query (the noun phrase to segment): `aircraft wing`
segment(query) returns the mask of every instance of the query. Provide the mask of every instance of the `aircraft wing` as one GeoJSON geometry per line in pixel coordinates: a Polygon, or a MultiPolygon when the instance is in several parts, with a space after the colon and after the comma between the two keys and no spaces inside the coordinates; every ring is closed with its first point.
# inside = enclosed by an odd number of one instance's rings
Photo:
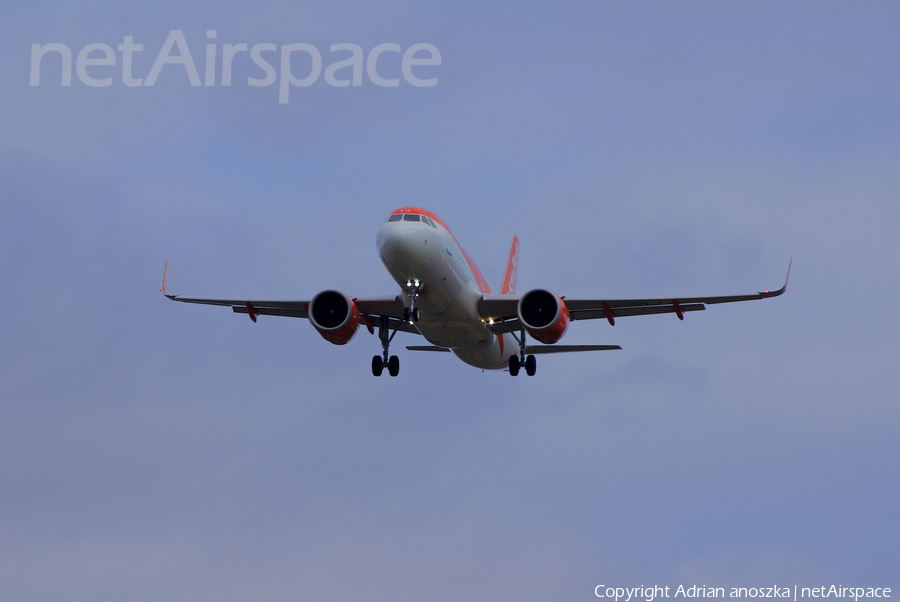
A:
{"type": "Polygon", "coordinates": [[[303,318],[307,318],[307,308],[310,301],[293,301],[289,300],[279,301],[244,299],[222,299],[185,297],[164,292],[165,296],[171,300],[187,303],[224,306],[232,307],[236,313],[248,313],[248,304],[252,307],[256,315],[274,315],[303,318]]]}
{"type": "MultiPolygon", "coordinates": [[[[606,319],[613,325],[616,317],[668,313],[676,313],[681,320],[685,312],[705,310],[707,304],[726,303],[762,299],[778,296],[785,293],[790,272],[790,262],[783,287],[777,290],[738,295],[681,297],[675,298],[590,298],[562,297],[569,312],[571,320],[606,319]]],[[[517,311],[520,295],[502,295],[491,294],[483,296],[479,303],[479,311],[484,319],[490,321],[495,333],[515,332],[523,328],[517,316],[517,311]]]]}
{"type": "MultiPolygon", "coordinates": [[[[188,303],[231,307],[234,313],[249,314],[255,322],[258,315],[268,315],[301,318],[308,318],[308,307],[311,300],[270,300],[248,299],[224,299],[187,297],[166,293],[166,283],[167,265],[165,267],[161,291],[170,300],[188,303]]],[[[372,318],[386,317],[389,321],[389,329],[420,334],[413,325],[403,320],[404,306],[399,297],[394,297],[366,298],[357,298],[353,300],[365,319],[367,315],[366,325],[371,331],[370,322],[372,318]]]]}

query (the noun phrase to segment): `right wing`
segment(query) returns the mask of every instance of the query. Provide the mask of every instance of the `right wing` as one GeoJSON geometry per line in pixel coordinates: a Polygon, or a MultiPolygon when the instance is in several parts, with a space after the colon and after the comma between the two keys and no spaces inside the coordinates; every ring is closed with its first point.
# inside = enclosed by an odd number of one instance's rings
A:
{"type": "MultiPolygon", "coordinates": [[[[248,314],[255,323],[257,315],[268,315],[308,319],[308,308],[311,300],[270,300],[248,299],[224,299],[187,297],[166,293],[167,262],[166,261],[161,291],[168,299],[186,303],[223,306],[231,307],[235,313],[248,314]]],[[[362,299],[356,298],[352,299],[363,316],[367,327],[372,331],[372,318],[388,318],[388,329],[420,334],[413,325],[403,319],[405,307],[398,296],[362,299]]]]}

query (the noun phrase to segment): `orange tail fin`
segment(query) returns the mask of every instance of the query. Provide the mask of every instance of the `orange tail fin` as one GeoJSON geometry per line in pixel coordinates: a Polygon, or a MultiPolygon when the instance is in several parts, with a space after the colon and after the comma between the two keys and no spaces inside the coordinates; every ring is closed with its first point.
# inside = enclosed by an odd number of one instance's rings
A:
{"type": "Polygon", "coordinates": [[[501,290],[500,291],[501,294],[515,294],[516,284],[516,279],[519,250],[519,242],[518,237],[514,236],[501,290]]]}

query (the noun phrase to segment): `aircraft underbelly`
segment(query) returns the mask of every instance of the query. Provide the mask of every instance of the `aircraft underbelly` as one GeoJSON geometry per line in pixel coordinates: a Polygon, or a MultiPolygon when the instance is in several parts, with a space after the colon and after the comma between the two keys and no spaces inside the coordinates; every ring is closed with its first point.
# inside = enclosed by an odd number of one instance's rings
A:
{"type": "Polygon", "coordinates": [[[466,348],[459,348],[451,350],[454,355],[467,364],[484,369],[493,369],[500,368],[502,363],[508,360],[508,356],[505,361],[499,345],[496,341],[494,344],[482,349],[466,348]]]}
{"type": "Polygon", "coordinates": [[[431,344],[442,347],[451,348],[484,348],[495,342],[496,337],[482,320],[478,312],[477,304],[481,294],[468,287],[463,287],[459,292],[455,300],[441,314],[436,314],[426,311],[421,311],[419,322],[415,323],[416,327],[431,344]]]}

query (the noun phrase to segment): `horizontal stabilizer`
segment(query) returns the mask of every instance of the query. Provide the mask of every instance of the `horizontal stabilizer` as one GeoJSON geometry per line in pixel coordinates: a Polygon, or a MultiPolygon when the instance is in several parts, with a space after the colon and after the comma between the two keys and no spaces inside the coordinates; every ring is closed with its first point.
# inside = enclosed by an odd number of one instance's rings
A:
{"type": "Polygon", "coordinates": [[[623,349],[618,345],[527,345],[525,348],[525,354],[544,354],[591,351],[620,350],[623,349]]]}
{"type": "MultiPolygon", "coordinates": [[[[525,347],[525,354],[544,354],[591,351],[622,350],[619,345],[529,345],[525,347]]],[[[450,352],[449,348],[434,346],[406,346],[407,350],[416,351],[450,352]]]]}

